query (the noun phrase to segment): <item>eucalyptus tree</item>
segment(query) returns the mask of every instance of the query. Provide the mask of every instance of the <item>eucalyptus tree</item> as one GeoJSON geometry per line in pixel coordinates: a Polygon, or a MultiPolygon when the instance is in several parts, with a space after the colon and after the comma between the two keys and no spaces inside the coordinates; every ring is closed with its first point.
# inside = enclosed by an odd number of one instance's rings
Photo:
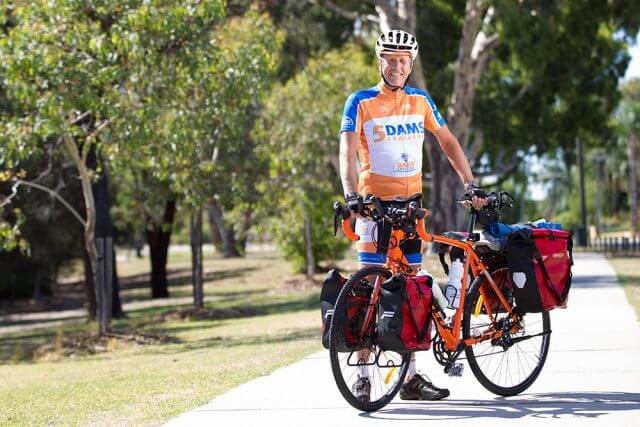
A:
{"type": "Polygon", "coordinates": [[[157,65],[166,64],[167,53],[179,51],[192,35],[214,27],[224,13],[223,2],[211,0],[200,1],[192,0],[175,4],[159,0],[119,2],[111,1],[81,2],[70,0],[50,2],[40,0],[28,3],[3,3],[0,16],[12,22],[6,37],[0,40],[0,55],[8,99],[20,105],[20,113],[3,117],[2,162],[9,168],[18,167],[21,158],[38,153],[45,140],[57,140],[77,169],[85,206],[83,218],[79,218],[84,228],[84,243],[97,287],[99,331],[102,335],[109,326],[110,301],[109,290],[98,285],[95,234],[96,211],[92,183],[97,173],[86,166],[89,155],[95,149],[108,156],[137,154],[141,140],[127,137],[127,124],[132,117],[143,117],[148,113],[147,100],[154,98],[154,92],[139,92],[129,89],[157,65]]]}
{"type": "MultiPolygon", "coordinates": [[[[371,0],[354,4],[348,1],[307,0],[308,4],[320,4],[354,22],[353,35],[367,37],[370,32],[359,30],[365,23],[370,30],[398,28],[416,33],[421,46],[420,54],[414,64],[411,84],[428,90],[442,110],[449,126],[460,141],[475,169],[490,174],[514,173],[530,148],[540,155],[561,148],[569,163],[575,158],[571,149],[578,134],[586,140],[600,140],[611,132],[606,121],[619,99],[616,86],[628,63],[626,43],[637,31],[640,24],[640,3],[626,0],[579,2],[532,0],[517,2],[506,0],[456,0],[449,2],[418,0],[371,0]]],[[[432,224],[436,230],[456,226],[456,209],[453,195],[462,188],[437,145],[432,142],[424,146],[428,152],[429,203],[434,212],[432,224]]]]}
{"type": "Polygon", "coordinates": [[[618,122],[619,139],[626,148],[626,159],[628,170],[628,183],[630,223],[633,234],[637,236],[639,232],[638,219],[638,167],[640,143],[640,79],[635,79],[625,83],[622,88],[623,99],[616,114],[616,118],[618,122]]]}
{"type": "MultiPolygon", "coordinates": [[[[201,38],[180,48],[179,53],[166,64],[172,79],[172,99],[168,99],[162,121],[158,126],[158,143],[145,147],[143,151],[148,158],[157,163],[158,178],[168,180],[173,191],[178,194],[193,214],[192,246],[194,255],[195,305],[202,306],[201,228],[203,205],[213,206],[217,213],[216,219],[223,238],[228,237],[227,228],[231,226],[224,217],[224,207],[242,202],[248,191],[243,183],[260,171],[251,154],[251,140],[247,137],[252,115],[247,113],[262,97],[275,72],[282,37],[267,17],[250,11],[245,15],[224,20],[207,30],[200,32],[201,38]]],[[[231,250],[234,243],[229,241],[226,246],[231,250]]]]}
{"type": "Polygon", "coordinates": [[[308,277],[312,276],[318,263],[327,259],[337,259],[348,246],[345,241],[331,237],[333,218],[331,204],[342,192],[339,180],[339,170],[337,152],[337,135],[340,117],[336,112],[342,110],[347,94],[363,87],[369,87],[375,84],[377,76],[371,57],[356,45],[349,45],[339,52],[331,51],[320,57],[309,61],[305,69],[283,85],[274,88],[267,100],[256,130],[260,142],[259,147],[269,166],[269,180],[260,185],[266,210],[274,214],[270,225],[277,244],[287,259],[291,260],[296,269],[304,271],[308,277]]]}

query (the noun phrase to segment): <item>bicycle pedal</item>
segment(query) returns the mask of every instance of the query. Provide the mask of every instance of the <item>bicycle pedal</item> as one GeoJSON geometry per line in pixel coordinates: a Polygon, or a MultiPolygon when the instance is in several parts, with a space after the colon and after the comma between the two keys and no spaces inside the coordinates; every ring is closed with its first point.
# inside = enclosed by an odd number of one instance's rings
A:
{"type": "Polygon", "coordinates": [[[456,363],[450,368],[448,372],[448,376],[453,377],[461,377],[463,373],[464,369],[464,365],[460,363],[456,363]]]}

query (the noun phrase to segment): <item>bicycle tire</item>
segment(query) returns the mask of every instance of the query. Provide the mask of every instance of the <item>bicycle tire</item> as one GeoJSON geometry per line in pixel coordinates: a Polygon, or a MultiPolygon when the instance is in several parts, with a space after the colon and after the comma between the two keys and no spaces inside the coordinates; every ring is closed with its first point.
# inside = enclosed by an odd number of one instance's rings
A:
{"type": "MultiPolygon", "coordinates": [[[[484,341],[475,345],[466,347],[465,352],[470,368],[483,387],[495,394],[502,396],[513,396],[521,393],[531,386],[539,375],[546,361],[550,343],[550,319],[548,311],[540,313],[529,313],[524,315],[521,322],[523,326],[522,331],[531,335],[522,335],[525,339],[501,351],[499,345],[493,341],[484,341]],[[515,365],[519,368],[518,379],[511,385],[504,384],[509,379],[513,380],[515,376],[510,372],[503,374],[501,366],[506,359],[506,370],[515,365]],[[490,365],[492,356],[497,356],[501,359],[497,368],[490,365]],[[509,361],[514,359],[514,354],[517,362],[510,365],[509,361]],[[489,371],[494,371],[490,378],[489,371]],[[528,367],[531,372],[525,372],[528,367]],[[492,353],[486,353],[487,349],[492,353]]],[[[484,307],[476,313],[477,305],[480,295],[480,289],[485,282],[484,276],[480,276],[473,283],[467,296],[463,319],[463,339],[472,338],[472,331],[476,328],[489,325],[484,307]],[[486,316],[484,320],[480,316],[486,316]],[[477,321],[473,323],[474,317],[477,321]]],[[[507,290],[510,285],[507,265],[501,265],[492,268],[489,272],[498,286],[507,290]]],[[[495,314],[497,320],[501,314],[505,318],[507,314],[498,310],[495,314]]],[[[505,296],[509,300],[514,300],[508,291],[505,296]]]]}
{"type": "Polygon", "coordinates": [[[354,273],[343,287],[336,302],[330,328],[330,347],[329,351],[332,371],[336,384],[341,394],[350,405],[359,410],[369,412],[379,410],[390,402],[396,395],[403,383],[409,364],[410,354],[400,354],[392,352],[385,352],[378,348],[374,340],[366,343],[366,348],[373,354],[378,354],[382,357],[393,359],[395,367],[385,368],[374,364],[373,369],[387,369],[386,374],[382,376],[380,372],[370,377],[375,381],[385,378],[381,383],[375,383],[377,387],[371,384],[372,394],[374,390],[381,396],[367,402],[359,400],[353,394],[350,387],[354,373],[349,371],[357,371],[348,362],[353,353],[343,352],[338,351],[339,347],[339,340],[344,336],[341,332],[346,325],[347,297],[353,292],[355,287],[370,276],[376,275],[386,279],[391,276],[390,270],[382,267],[373,266],[363,268],[354,273]],[[383,390],[383,384],[389,376],[395,381],[387,390],[383,390]]]}

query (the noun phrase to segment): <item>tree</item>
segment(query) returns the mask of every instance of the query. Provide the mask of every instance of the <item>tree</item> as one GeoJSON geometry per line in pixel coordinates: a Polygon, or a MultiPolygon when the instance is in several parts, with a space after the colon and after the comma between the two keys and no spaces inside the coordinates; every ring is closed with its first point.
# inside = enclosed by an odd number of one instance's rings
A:
{"type": "MultiPolygon", "coordinates": [[[[458,138],[479,175],[514,173],[523,157],[533,146],[538,154],[561,148],[569,163],[574,157],[571,150],[576,134],[587,140],[601,140],[608,133],[607,118],[617,102],[616,87],[618,78],[623,74],[628,60],[625,42],[619,35],[636,34],[640,18],[638,3],[625,1],[578,3],[535,1],[518,2],[473,0],[445,2],[371,0],[356,7],[326,0],[319,2],[329,9],[338,11],[355,22],[378,21],[380,29],[399,28],[416,33],[422,48],[415,64],[411,84],[428,89],[445,114],[449,126],[458,138]]],[[[462,187],[432,137],[427,146],[430,183],[428,203],[434,211],[433,228],[437,231],[455,226],[459,221],[453,195],[462,187]]]]}
{"type": "Polygon", "coordinates": [[[96,213],[92,182],[96,172],[86,166],[92,148],[108,156],[118,152],[135,151],[137,140],[126,138],[127,125],[112,126],[124,117],[142,117],[147,110],[142,100],[150,98],[152,93],[129,91],[154,66],[166,61],[166,54],[178,49],[194,34],[197,38],[203,28],[210,28],[217,23],[223,11],[221,1],[188,1],[178,5],[168,5],[161,1],[134,2],[124,5],[117,2],[86,4],[67,0],[52,3],[40,1],[28,5],[2,5],[1,15],[15,20],[15,26],[9,28],[7,37],[0,41],[0,57],[3,63],[8,98],[22,106],[22,113],[3,119],[6,142],[3,146],[7,167],[16,167],[16,160],[38,151],[43,140],[60,141],[78,171],[85,205],[84,241],[94,279],[98,304],[99,334],[104,334],[110,323],[110,295],[109,282],[100,287],[95,236],[96,213]]]}
{"type": "Polygon", "coordinates": [[[319,58],[309,61],[304,70],[285,84],[274,89],[266,102],[265,107],[257,128],[262,154],[269,165],[270,180],[260,186],[267,209],[276,215],[271,224],[276,242],[287,258],[291,259],[296,269],[304,270],[308,277],[313,276],[317,265],[321,260],[337,258],[348,246],[345,241],[331,237],[333,222],[331,203],[343,192],[339,181],[338,146],[339,115],[335,113],[342,110],[348,93],[375,84],[377,74],[373,63],[366,60],[367,54],[356,45],[349,45],[340,52],[329,52],[319,58]]]}
{"type": "Polygon", "coordinates": [[[623,98],[616,115],[618,120],[619,138],[625,143],[629,173],[628,181],[630,224],[634,236],[637,236],[639,232],[638,219],[638,168],[640,124],[640,78],[626,82],[621,89],[623,98]]]}
{"type": "Polygon", "coordinates": [[[152,298],[165,298],[169,297],[167,274],[166,268],[173,224],[177,209],[177,195],[170,189],[170,182],[160,180],[154,176],[154,166],[146,161],[139,161],[134,164],[115,162],[117,166],[114,170],[117,204],[113,211],[117,223],[120,229],[128,230],[133,239],[146,240],[149,248],[151,275],[150,287],[152,298]]]}
{"type": "MultiPolygon", "coordinates": [[[[238,202],[238,197],[246,194],[250,189],[236,191],[257,167],[251,163],[252,156],[246,156],[247,132],[252,117],[246,112],[253,103],[259,102],[276,69],[281,37],[267,17],[251,11],[242,17],[235,17],[199,33],[201,37],[198,42],[183,46],[179,57],[175,57],[167,65],[173,76],[175,91],[168,101],[164,129],[160,131],[162,145],[147,148],[147,154],[158,163],[158,178],[169,180],[173,191],[180,196],[193,213],[192,243],[195,275],[195,306],[202,306],[201,241],[202,207],[208,201],[221,211],[228,203],[232,205],[238,202]]],[[[220,227],[220,236],[226,236],[226,220],[221,212],[217,217],[224,227],[220,227]]],[[[236,246],[229,242],[228,247],[236,246]]]]}

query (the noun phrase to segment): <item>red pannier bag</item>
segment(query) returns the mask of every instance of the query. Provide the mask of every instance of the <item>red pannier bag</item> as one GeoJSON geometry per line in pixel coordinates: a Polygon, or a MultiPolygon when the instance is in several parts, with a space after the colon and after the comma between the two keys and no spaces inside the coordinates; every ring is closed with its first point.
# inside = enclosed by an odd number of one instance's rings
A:
{"type": "Polygon", "coordinates": [[[383,283],[379,295],[376,318],[377,333],[376,342],[382,350],[400,353],[407,353],[417,351],[429,350],[431,346],[431,332],[432,318],[431,314],[432,292],[432,280],[430,276],[411,276],[399,273],[383,283]]]}
{"type": "MultiPolygon", "coordinates": [[[[362,327],[367,308],[369,305],[369,293],[361,291],[356,287],[352,293],[347,297],[347,322],[345,326],[344,333],[339,336],[338,343],[338,352],[348,352],[362,348],[359,337],[360,331],[362,327]]],[[[325,349],[329,349],[329,337],[331,321],[334,313],[334,307],[340,292],[347,280],[337,270],[333,269],[329,271],[323,283],[320,295],[322,322],[322,343],[325,349]]],[[[369,334],[373,336],[373,323],[369,334]]]]}
{"type": "Polygon", "coordinates": [[[531,236],[538,251],[534,251],[534,266],[536,278],[539,286],[540,296],[543,310],[548,311],[556,307],[566,308],[567,301],[571,283],[572,249],[572,238],[568,231],[538,228],[531,230],[531,236]]]}

